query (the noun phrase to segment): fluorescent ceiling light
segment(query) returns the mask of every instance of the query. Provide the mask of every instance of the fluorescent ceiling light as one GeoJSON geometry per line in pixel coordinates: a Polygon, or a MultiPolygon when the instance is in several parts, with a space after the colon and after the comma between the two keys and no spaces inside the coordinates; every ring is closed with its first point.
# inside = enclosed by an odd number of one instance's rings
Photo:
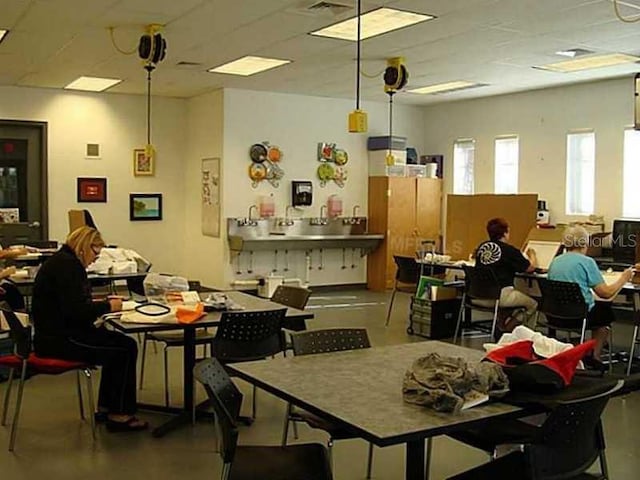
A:
{"type": "Polygon", "coordinates": [[[248,76],[287,64],[292,62],[289,60],[285,60],[253,56],[246,56],[244,57],[220,66],[209,69],[208,72],[215,73],[233,74],[234,75],[248,76]]]}
{"type": "Polygon", "coordinates": [[[475,83],[466,81],[453,81],[444,83],[431,85],[414,89],[408,90],[408,93],[421,94],[436,94],[471,88],[485,86],[484,84],[475,83]]]}
{"type": "Polygon", "coordinates": [[[95,77],[81,76],[64,87],[66,89],[87,91],[100,92],[106,90],[111,87],[118,84],[123,81],[120,79],[105,78],[95,77]]]}
{"type": "Polygon", "coordinates": [[[7,34],[8,32],[8,30],[4,29],[0,29],[0,41],[1,43],[7,34]]]}
{"type": "Polygon", "coordinates": [[[640,57],[623,54],[603,54],[570,60],[533,67],[540,69],[563,73],[567,73],[584,70],[607,67],[629,63],[634,63],[640,61],[640,57]]]}
{"type": "MultiPolygon", "coordinates": [[[[361,15],[361,40],[365,39],[436,18],[431,15],[421,14],[389,8],[383,7],[361,15]]],[[[352,41],[357,41],[357,16],[310,33],[313,35],[352,41]]]]}
{"type": "Polygon", "coordinates": [[[593,54],[594,52],[592,51],[580,48],[574,48],[572,49],[571,49],[556,51],[555,54],[561,56],[572,58],[576,58],[575,57],[589,54],[593,54]]]}

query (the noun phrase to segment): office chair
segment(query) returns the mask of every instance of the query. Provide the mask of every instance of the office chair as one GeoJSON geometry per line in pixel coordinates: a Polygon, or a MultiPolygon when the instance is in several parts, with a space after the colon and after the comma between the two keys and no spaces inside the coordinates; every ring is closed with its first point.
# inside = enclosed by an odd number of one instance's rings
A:
{"type": "Polygon", "coordinates": [[[420,277],[421,271],[421,266],[417,263],[415,258],[411,257],[398,256],[394,255],[393,257],[397,267],[393,290],[390,299],[386,319],[385,326],[389,325],[390,318],[392,311],[395,296],[398,291],[406,293],[415,294],[420,277]]]}

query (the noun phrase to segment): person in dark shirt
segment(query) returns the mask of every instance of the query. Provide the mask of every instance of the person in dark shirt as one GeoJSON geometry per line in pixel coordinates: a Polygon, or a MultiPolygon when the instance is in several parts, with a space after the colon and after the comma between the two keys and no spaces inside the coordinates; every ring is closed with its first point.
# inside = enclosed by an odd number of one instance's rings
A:
{"type": "Polygon", "coordinates": [[[482,242],[477,248],[475,255],[476,268],[490,268],[494,273],[501,288],[501,295],[499,301],[499,307],[508,308],[521,308],[525,310],[525,315],[523,319],[503,320],[500,326],[501,330],[511,331],[518,323],[523,323],[533,328],[534,316],[537,309],[537,302],[527,295],[514,288],[514,280],[516,273],[533,272],[537,266],[537,258],[533,248],[526,252],[527,256],[523,255],[518,249],[508,243],[510,231],[508,223],[502,218],[494,218],[488,221],[486,229],[490,240],[482,242]]]}
{"type": "Polygon", "coordinates": [[[36,355],[84,362],[102,366],[98,403],[97,420],[105,420],[109,431],[141,430],[147,428],[147,423],[136,418],[136,374],[137,342],[126,335],[93,326],[99,315],[122,310],[122,299],[113,298],[103,301],[93,301],[86,271],[87,266],[93,263],[105,245],[99,232],[93,228],[84,226],[75,230],[69,235],[61,249],[43,264],[35,279],[32,304],[32,316],[35,328],[34,347],[36,355]]]}

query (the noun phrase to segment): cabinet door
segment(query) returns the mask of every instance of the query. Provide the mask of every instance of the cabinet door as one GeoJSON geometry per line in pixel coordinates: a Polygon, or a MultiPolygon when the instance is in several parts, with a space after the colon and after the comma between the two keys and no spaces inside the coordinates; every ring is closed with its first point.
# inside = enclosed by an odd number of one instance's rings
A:
{"type": "MultiPolygon", "coordinates": [[[[392,255],[415,256],[416,244],[415,219],[416,211],[415,206],[416,190],[415,179],[411,178],[397,177],[390,177],[389,180],[390,191],[388,213],[388,243],[391,265],[395,265],[393,262],[392,255]]],[[[395,266],[391,269],[395,272],[395,266]]]]}
{"type": "Polygon", "coordinates": [[[417,234],[420,240],[436,240],[438,249],[440,248],[442,199],[442,180],[437,178],[416,178],[416,222],[417,234]]]}

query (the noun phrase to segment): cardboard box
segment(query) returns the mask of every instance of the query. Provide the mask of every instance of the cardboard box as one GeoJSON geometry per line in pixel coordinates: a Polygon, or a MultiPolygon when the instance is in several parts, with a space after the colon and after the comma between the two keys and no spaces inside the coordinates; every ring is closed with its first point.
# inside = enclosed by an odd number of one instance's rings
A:
{"type": "Polygon", "coordinates": [[[559,226],[552,228],[540,228],[537,226],[530,229],[520,249],[524,249],[530,240],[537,241],[562,242],[562,238],[565,230],[564,226],[559,226]]]}

